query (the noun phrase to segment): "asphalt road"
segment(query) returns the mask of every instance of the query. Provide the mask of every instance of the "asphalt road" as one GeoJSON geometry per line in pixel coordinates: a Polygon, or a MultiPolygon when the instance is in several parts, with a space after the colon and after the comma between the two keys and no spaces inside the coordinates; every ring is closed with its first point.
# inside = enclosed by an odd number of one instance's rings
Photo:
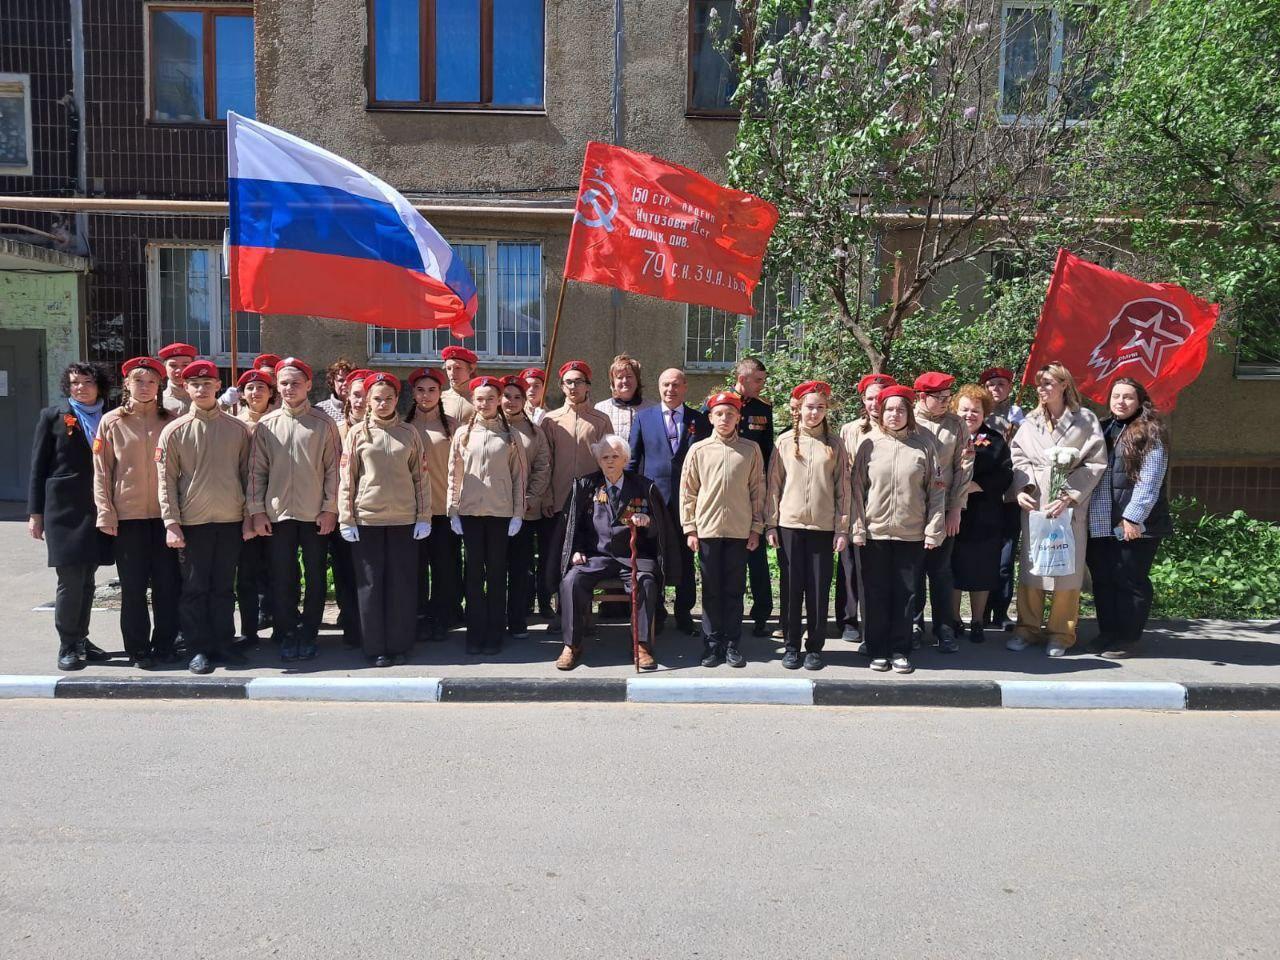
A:
{"type": "Polygon", "coordinates": [[[0,704],[0,957],[224,958],[577,957],[1227,958],[1276,956],[1280,881],[1280,716],[751,707],[438,705],[322,705],[25,701],[0,704]]]}

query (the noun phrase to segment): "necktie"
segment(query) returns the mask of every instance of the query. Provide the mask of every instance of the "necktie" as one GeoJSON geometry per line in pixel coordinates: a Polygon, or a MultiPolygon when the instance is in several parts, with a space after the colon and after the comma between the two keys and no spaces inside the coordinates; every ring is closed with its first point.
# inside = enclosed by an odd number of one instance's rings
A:
{"type": "Polygon", "coordinates": [[[679,428],[676,417],[676,412],[673,410],[667,412],[667,436],[672,454],[676,453],[679,445],[679,428]]]}
{"type": "Polygon", "coordinates": [[[620,488],[616,485],[609,485],[609,498],[611,510],[616,516],[618,512],[620,501],[620,488]]]}

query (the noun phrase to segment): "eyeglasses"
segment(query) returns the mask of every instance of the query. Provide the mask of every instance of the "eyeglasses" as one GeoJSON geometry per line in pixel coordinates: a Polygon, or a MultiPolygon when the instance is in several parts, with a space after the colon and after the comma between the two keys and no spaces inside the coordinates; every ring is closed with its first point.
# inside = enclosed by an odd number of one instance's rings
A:
{"type": "Polygon", "coordinates": [[[586,386],[588,382],[587,380],[580,378],[576,378],[572,379],[566,379],[562,381],[564,388],[573,388],[586,386]]]}

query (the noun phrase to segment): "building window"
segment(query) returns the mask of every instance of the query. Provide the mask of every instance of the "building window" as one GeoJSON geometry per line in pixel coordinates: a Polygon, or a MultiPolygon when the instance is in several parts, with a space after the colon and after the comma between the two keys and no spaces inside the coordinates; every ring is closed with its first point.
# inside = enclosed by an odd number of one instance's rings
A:
{"type": "Polygon", "coordinates": [[[742,357],[772,353],[784,350],[800,339],[799,334],[788,336],[784,316],[785,312],[798,304],[800,298],[797,285],[793,283],[778,285],[762,280],[753,292],[754,316],[732,314],[720,309],[695,305],[686,306],[685,362],[688,368],[698,370],[727,370],[742,357]]]}
{"type": "Polygon", "coordinates": [[[1046,3],[1018,2],[1003,4],[1000,67],[1000,116],[1005,123],[1040,122],[1050,110],[1061,110],[1066,122],[1077,122],[1088,118],[1094,111],[1093,92],[1103,75],[1089,64],[1082,48],[1087,24],[1093,13],[1093,8],[1071,3],[1065,16],[1059,6],[1046,3]],[[1065,106],[1059,108],[1059,101],[1064,98],[1065,106]]]}
{"type": "Polygon", "coordinates": [[[13,175],[22,176],[32,174],[32,134],[29,74],[0,73],[0,175],[13,175]]]}
{"type": "MultiPolygon", "coordinates": [[[[223,366],[230,365],[230,304],[229,281],[223,268],[222,247],[215,245],[153,245],[147,247],[150,342],[153,352],[165,344],[177,341],[194,345],[201,355],[223,366]]],[[[237,363],[247,367],[261,350],[260,315],[237,312],[237,363]]]]}
{"type": "Polygon", "coordinates": [[[1280,289],[1271,290],[1261,289],[1242,299],[1237,307],[1238,323],[1236,362],[1236,376],[1241,379],[1280,378],[1280,289]]]}
{"type": "Polygon", "coordinates": [[[369,101],[371,106],[412,108],[538,110],[543,106],[544,72],[544,0],[368,0],[369,62],[369,101]]]}
{"type": "MultiPolygon", "coordinates": [[[[688,20],[688,52],[687,115],[738,118],[739,112],[732,101],[739,79],[736,66],[725,54],[723,48],[726,40],[740,32],[741,23],[734,0],[690,0],[688,20]]],[[[781,14],[769,27],[767,33],[771,40],[779,39],[794,26],[797,18],[781,14]]],[[[742,52],[744,43],[752,43],[754,38],[737,36],[731,49],[734,59],[742,52]]]]}
{"type": "Polygon", "coordinates": [[[460,256],[471,272],[478,292],[478,303],[473,336],[463,339],[453,337],[448,330],[400,330],[384,327],[371,327],[369,339],[369,355],[379,360],[417,362],[439,359],[440,350],[449,345],[462,345],[472,350],[484,361],[523,363],[542,357],[544,320],[543,299],[542,249],[540,243],[470,240],[451,244],[454,254],[460,256]]]}
{"type": "Polygon", "coordinates": [[[157,4],[148,7],[149,119],[166,123],[224,122],[229,109],[249,118],[255,117],[254,63],[254,24],[251,7],[207,6],[157,4]]]}

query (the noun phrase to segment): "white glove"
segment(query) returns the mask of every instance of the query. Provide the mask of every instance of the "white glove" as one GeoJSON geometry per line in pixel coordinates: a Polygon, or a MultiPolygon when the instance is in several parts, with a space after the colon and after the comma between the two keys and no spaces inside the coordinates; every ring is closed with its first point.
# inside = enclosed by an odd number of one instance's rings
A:
{"type": "Polygon", "coordinates": [[[459,536],[463,535],[462,523],[460,517],[455,515],[450,520],[450,527],[453,533],[459,536]]]}
{"type": "Polygon", "coordinates": [[[359,537],[358,528],[354,526],[340,526],[340,532],[341,538],[350,543],[359,542],[359,537]]]}
{"type": "Polygon", "coordinates": [[[432,526],[429,521],[419,521],[414,524],[413,535],[413,540],[423,540],[430,536],[432,526]]]}
{"type": "Polygon", "coordinates": [[[230,408],[235,406],[239,400],[239,389],[235,386],[229,386],[219,398],[219,402],[223,407],[230,408]]]}
{"type": "Polygon", "coordinates": [[[523,523],[522,518],[514,517],[509,521],[508,532],[508,537],[513,537],[519,533],[523,523]]]}

